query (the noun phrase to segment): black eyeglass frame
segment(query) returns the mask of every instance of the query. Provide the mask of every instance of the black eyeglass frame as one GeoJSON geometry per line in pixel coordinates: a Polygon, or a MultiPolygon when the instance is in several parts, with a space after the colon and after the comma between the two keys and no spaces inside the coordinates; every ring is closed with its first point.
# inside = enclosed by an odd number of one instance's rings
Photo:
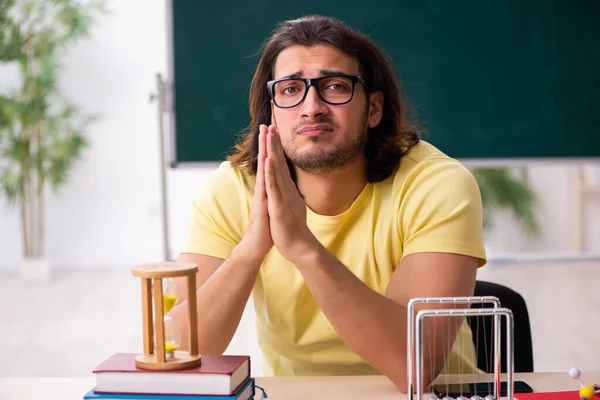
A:
{"type": "Polygon", "coordinates": [[[361,83],[366,89],[366,86],[363,78],[359,76],[340,73],[341,74],[333,74],[315,78],[282,78],[268,81],[267,86],[270,97],[278,108],[286,109],[295,107],[299,105],[304,101],[311,86],[314,86],[316,92],[319,98],[327,104],[336,105],[341,105],[349,103],[353,99],[356,85],[356,83],[361,83]],[[352,83],[352,89],[350,97],[347,101],[339,103],[335,103],[325,100],[321,94],[318,85],[321,80],[326,79],[333,78],[336,77],[341,77],[350,79],[352,83]],[[302,97],[299,102],[291,106],[282,106],[278,105],[274,97],[273,90],[275,84],[283,81],[299,81],[304,82],[306,88],[302,97]]]}

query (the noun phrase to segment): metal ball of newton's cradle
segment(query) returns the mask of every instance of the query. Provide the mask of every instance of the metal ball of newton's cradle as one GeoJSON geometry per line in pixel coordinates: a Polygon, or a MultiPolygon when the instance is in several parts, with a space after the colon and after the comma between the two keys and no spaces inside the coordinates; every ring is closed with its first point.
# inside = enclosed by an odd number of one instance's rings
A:
{"type": "MultiPolygon", "coordinates": [[[[455,399],[455,398],[448,396],[443,397],[441,400],[495,400],[495,398],[493,395],[489,395],[484,398],[481,397],[477,395],[472,396],[470,399],[466,397],[461,395],[455,399]]],[[[428,400],[439,400],[441,399],[435,396],[431,396],[428,400]]]]}
{"type": "MultiPolygon", "coordinates": [[[[445,396],[440,400],[495,400],[495,397],[492,395],[488,395],[484,398],[481,397],[477,395],[472,396],[470,399],[466,397],[461,395],[455,399],[449,396],[445,396]]],[[[435,396],[431,396],[428,400],[439,400],[441,399],[435,396]]]]}

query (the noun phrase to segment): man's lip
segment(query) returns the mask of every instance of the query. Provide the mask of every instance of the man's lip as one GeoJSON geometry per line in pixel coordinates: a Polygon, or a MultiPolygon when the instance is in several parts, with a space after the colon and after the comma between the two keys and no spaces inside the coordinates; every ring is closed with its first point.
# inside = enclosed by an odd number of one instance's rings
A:
{"type": "Polygon", "coordinates": [[[332,127],[328,125],[314,125],[312,126],[307,126],[303,128],[299,131],[299,134],[306,134],[310,132],[323,131],[333,131],[332,127]]]}

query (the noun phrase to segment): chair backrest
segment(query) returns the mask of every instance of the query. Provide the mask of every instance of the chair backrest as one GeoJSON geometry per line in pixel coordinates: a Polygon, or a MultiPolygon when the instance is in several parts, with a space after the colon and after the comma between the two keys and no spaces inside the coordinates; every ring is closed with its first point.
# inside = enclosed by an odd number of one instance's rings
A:
{"type": "MultiPolygon", "coordinates": [[[[514,290],[499,284],[482,281],[476,281],[474,296],[495,296],[500,300],[501,306],[509,309],[513,312],[514,324],[514,372],[533,372],[534,368],[533,361],[533,353],[530,322],[527,306],[522,296],[514,290]]],[[[489,373],[494,372],[492,343],[493,338],[492,317],[467,317],[468,321],[473,333],[473,339],[477,348],[478,368],[489,373]]],[[[501,372],[506,372],[506,323],[505,318],[501,316],[501,372]]],[[[472,304],[473,308],[487,307],[492,305],[472,304]]]]}

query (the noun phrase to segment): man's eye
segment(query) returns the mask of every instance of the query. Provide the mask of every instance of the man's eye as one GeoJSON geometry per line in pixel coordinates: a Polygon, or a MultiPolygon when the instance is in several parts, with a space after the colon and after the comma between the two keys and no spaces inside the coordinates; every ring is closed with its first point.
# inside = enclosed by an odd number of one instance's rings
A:
{"type": "Polygon", "coordinates": [[[284,88],[282,91],[283,94],[287,94],[289,95],[296,94],[299,90],[299,88],[291,86],[284,88]]]}

